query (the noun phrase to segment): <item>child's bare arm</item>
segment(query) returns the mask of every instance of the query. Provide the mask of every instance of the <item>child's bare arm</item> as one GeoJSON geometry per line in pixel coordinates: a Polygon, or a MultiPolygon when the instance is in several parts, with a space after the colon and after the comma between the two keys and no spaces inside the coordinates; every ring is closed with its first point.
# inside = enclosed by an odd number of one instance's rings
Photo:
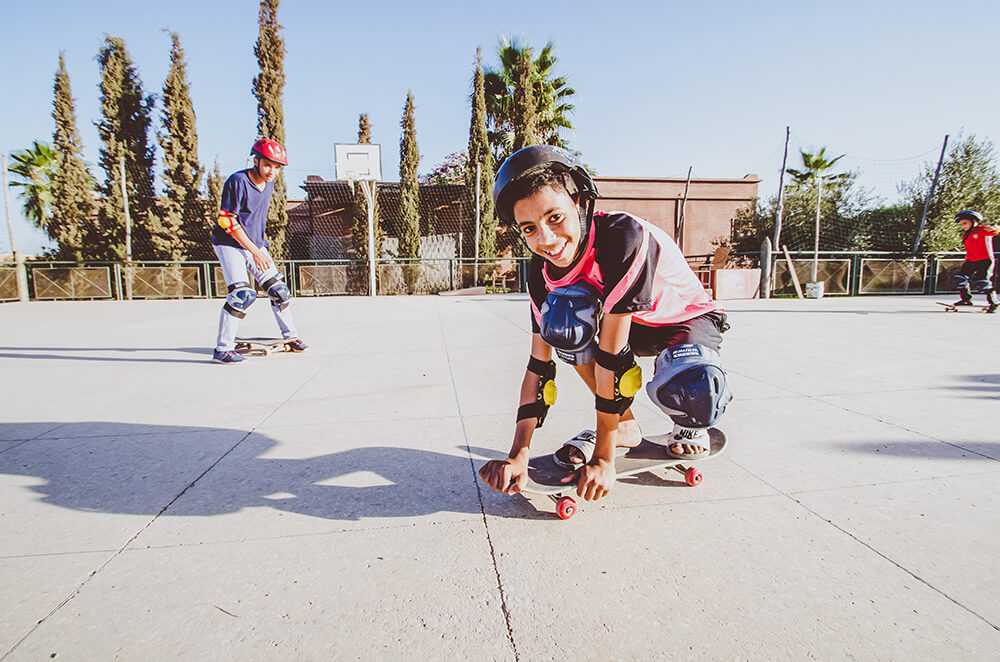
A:
{"type": "MultiPolygon", "coordinates": [[[[491,488],[506,493],[520,492],[526,480],[530,443],[538,421],[538,417],[529,417],[517,421],[511,449],[506,460],[495,460],[487,462],[479,471],[479,475],[491,488]]],[[[526,370],[520,391],[519,403],[522,407],[536,402],[541,377],[530,370],[526,370]]],[[[542,362],[550,362],[552,350],[541,338],[539,334],[532,334],[531,357],[542,362]]]]}
{"type": "MultiPolygon", "coordinates": [[[[579,469],[578,495],[588,500],[598,499],[606,495],[615,482],[614,458],[620,414],[596,411],[596,444],[593,457],[589,463],[579,469]]],[[[627,344],[631,321],[631,314],[608,314],[603,318],[599,342],[600,350],[616,356],[627,344]]],[[[595,371],[597,395],[607,400],[615,400],[615,372],[597,364],[595,371]]]]}

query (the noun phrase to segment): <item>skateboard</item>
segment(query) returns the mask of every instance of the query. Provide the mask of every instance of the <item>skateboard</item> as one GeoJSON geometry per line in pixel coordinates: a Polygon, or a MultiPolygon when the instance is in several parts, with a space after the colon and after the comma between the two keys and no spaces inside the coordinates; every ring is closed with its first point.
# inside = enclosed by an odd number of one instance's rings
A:
{"type": "Polygon", "coordinates": [[[289,344],[291,340],[280,338],[254,337],[244,338],[236,337],[235,352],[245,355],[258,355],[269,356],[273,351],[281,352],[292,351],[289,344]]]}
{"type": "Polygon", "coordinates": [[[934,302],[945,307],[945,312],[959,312],[960,309],[965,309],[971,311],[987,312],[989,305],[980,305],[976,304],[968,306],[957,306],[953,303],[939,302],[934,302]]]}
{"type": "MultiPolygon", "coordinates": [[[[723,432],[715,428],[709,428],[710,454],[698,460],[681,460],[667,455],[666,445],[671,443],[670,435],[666,434],[644,438],[639,445],[615,459],[616,480],[628,476],[661,468],[668,468],[683,475],[688,486],[697,486],[703,481],[703,474],[696,468],[685,464],[714,457],[722,452],[726,445],[726,438],[723,432]]],[[[555,464],[551,454],[537,456],[529,460],[528,478],[523,488],[523,492],[549,496],[556,504],[556,512],[561,519],[568,519],[574,515],[577,509],[575,499],[567,494],[576,491],[576,482],[564,483],[559,482],[571,472],[555,464]]]]}

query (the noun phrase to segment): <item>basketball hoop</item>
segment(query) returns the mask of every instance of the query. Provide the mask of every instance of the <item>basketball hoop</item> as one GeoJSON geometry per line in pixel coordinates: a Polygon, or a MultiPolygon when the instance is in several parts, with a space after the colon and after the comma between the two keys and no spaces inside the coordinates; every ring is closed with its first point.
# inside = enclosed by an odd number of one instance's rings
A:
{"type": "Polygon", "coordinates": [[[368,253],[370,296],[376,296],[375,262],[374,249],[374,182],[381,180],[380,144],[335,144],[335,164],[337,180],[347,180],[353,194],[355,181],[361,182],[361,186],[368,204],[368,253]]]}

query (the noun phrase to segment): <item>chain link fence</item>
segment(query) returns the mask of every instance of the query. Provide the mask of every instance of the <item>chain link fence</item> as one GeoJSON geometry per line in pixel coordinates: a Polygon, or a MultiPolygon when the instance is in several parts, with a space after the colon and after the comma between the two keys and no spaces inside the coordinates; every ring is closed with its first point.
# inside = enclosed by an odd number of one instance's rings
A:
{"type": "MultiPolygon", "coordinates": [[[[228,292],[218,262],[93,262],[77,263],[29,259],[26,263],[29,297],[34,300],[66,300],[224,298],[228,292]]],[[[454,259],[379,259],[375,264],[377,295],[434,294],[477,287],[484,293],[499,294],[525,291],[527,258],[486,261],[454,259]]],[[[275,261],[295,296],[369,295],[369,262],[356,260],[275,261]]],[[[0,301],[14,301],[18,299],[15,264],[0,262],[0,301]]]]}
{"type": "MultiPolygon", "coordinates": [[[[77,263],[31,260],[26,262],[30,298],[36,300],[64,300],[224,298],[227,290],[217,261],[185,262],[109,262],[77,263]]],[[[921,256],[868,253],[821,253],[817,266],[818,279],[824,282],[826,296],[929,294],[955,292],[952,279],[965,258],[960,253],[940,253],[921,256]]],[[[376,295],[435,294],[477,287],[486,294],[525,293],[527,258],[510,258],[501,260],[437,259],[387,259],[376,260],[376,295]]],[[[368,295],[368,262],[359,260],[293,260],[276,262],[295,296],[349,296],[368,295]]],[[[787,259],[778,255],[772,260],[772,296],[797,296],[787,259]]],[[[13,301],[18,299],[15,265],[11,262],[0,262],[0,301],[13,301]]],[[[706,287],[710,289],[714,272],[726,267],[712,264],[712,256],[688,256],[688,262],[706,287]]],[[[790,254],[792,266],[801,283],[811,277],[815,256],[805,252],[790,254]]],[[[759,267],[759,256],[737,255],[746,266],[759,267]]]]}

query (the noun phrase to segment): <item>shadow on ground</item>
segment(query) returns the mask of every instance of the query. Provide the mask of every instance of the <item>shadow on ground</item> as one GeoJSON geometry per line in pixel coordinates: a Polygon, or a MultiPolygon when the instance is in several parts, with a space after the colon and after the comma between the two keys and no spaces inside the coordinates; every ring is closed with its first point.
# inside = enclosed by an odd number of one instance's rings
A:
{"type": "Polygon", "coordinates": [[[246,508],[262,507],[333,520],[359,520],[365,518],[410,517],[447,512],[524,518],[547,517],[551,514],[537,511],[525,497],[494,494],[475,475],[484,460],[472,458],[463,446],[456,455],[379,444],[379,439],[364,439],[373,445],[311,457],[290,459],[279,457],[278,442],[263,434],[223,428],[141,425],[106,422],[66,423],[38,422],[0,425],[0,474],[28,477],[24,489],[34,492],[40,502],[79,511],[172,516],[210,516],[237,512],[246,508]]]}
{"type": "Polygon", "coordinates": [[[836,446],[845,451],[892,457],[923,458],[930,460],[966,461],[981,462],[1000,459],[1000,443],[971,441],[967,442],[947,442],[928,440],[929,441],[844,444],[836,446]]]}
{"type": "Polygon", "coordinates": [[[945,387],[950,390],[967,391],[975,395],[980,399],[1000,399],[1000,375],[986,374],[984,375],[970,375],[965,378],[968,384],[959,386],[951,386],[945,387]]]}
{"type": "Polygon", "coordinates": [[[0,358],[15,359],[108,362],[167,363],[204,363],[211,360],[212,346],[203,347],[0,347],[0,358]],[[172,352],[180,354],[193,354],[204,355],[203,359],[196,360],[188,358],[141,358],[126,356],[113,356],[97,355],[111,353],[124,355],[151,352],[172,352]]]}

